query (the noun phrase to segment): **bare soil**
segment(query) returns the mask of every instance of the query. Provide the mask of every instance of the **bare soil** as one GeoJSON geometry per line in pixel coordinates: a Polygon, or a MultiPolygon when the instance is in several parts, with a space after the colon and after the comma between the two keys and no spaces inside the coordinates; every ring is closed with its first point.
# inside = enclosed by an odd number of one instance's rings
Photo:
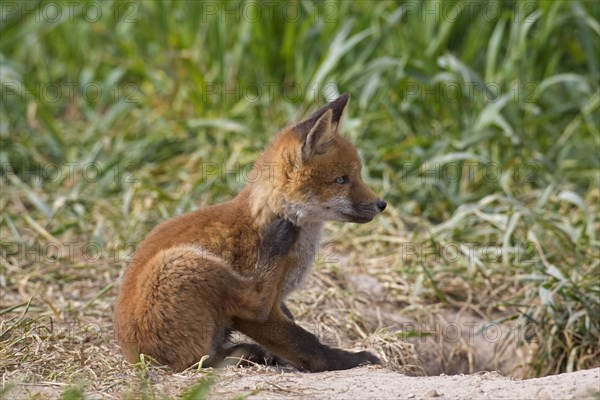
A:
{"type": "MultiPolygon", "coordinates": [[[[538,399],[543,400],[600,399],[600,368],[525,380],[516,380],[496,372],[486,372],[467,375],[448,375],[421,377],[411,377],[380,367],[363,367],[350,370],[318,373],[306,373],[263,367],[241,368],[230,367],[213,373],[216,378],[210,389],[209,398],[220,399],[418,399],[458,399],[462,400],[477,399],[538,399]]],[[[171,374],[153,371],[151,375],[154,388],[152,397],[177,396],[203,376],[204,372],[190,371],[180,374],[171,374]]],[[[25,398],[48,399],[58,398],[65,391],[65,386],[48,382],[38,382],[34,384],[19,384],[7,393],[7,399],[21,399],[25,398]]],[[[123,391],[123,385],[108,389],[85,391],[89,399],[105,399],[138,398],[140,392],[128,390],[123,391]]]]}
{"type": "Polygon", "coordinates": [[[495,372],[489,372],[467,375],[411,377],[381,368],[371,367],[364,367],[351,370],[309,374],[305,373],[283,373],[273,370],[259,374],[241,374],[230,371],[223,373],[211,394],[216,398],[232,398],[241,393],[248,393],[252,399],[277,399],[292,398],[315,399],[479,399],[598,399],[600,394],[600,368],[526,380],[514,380],[495,372]]]}

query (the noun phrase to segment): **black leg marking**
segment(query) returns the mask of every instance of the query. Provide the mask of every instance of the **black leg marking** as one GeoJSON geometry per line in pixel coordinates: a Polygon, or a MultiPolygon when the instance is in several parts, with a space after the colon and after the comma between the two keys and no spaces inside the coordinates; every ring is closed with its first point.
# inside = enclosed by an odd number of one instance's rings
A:
{"type": "Polygon", "coordinates": [[[264,262],[268,263],[279,257],[285,256],[291,247],[295,242],[301,229],[292,223],[281,218],[277,218],[266,227],[260,246],[260,256],[264,262]]]}

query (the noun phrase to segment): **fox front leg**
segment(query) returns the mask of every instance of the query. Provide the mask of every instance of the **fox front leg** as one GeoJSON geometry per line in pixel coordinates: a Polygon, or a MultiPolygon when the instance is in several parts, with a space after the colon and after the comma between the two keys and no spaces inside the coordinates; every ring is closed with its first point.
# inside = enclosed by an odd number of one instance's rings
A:
{"type": "Polygon", "coordinates": [[[294,266],[295,260],[288,253],[298,237],[300,229],[292,223],[278,217],[266,227],[259,248],[259,254],[254,276],[250,278],[241,290],[236,290],[236,300],[239,304],[238,311],[233,315],[238,318],[256,321],[265,321],[275,304],[279,304],[283,283],[287,275],[289,268],[294,266]]]}
{"type": "Polygon", "coordinates": [[[234,319],[234,328],[250,337],[275,355],[288,362],[297,369],[312,372],[318,372],[332,370],[341,370],[353,368],[360,365],[379,364],[379,359],[371,353],[366,351],[356,352],[356,353],[330,347],[319,342],[318,338],[287,318],[277,307],[271,314],[267,320],[262,322],[234,319]]]}
{"type": "Polygon", "coordinates": [[[257,284],[273,283],[280,283],[281,278],[285,277],[287,271],[286,268],[293,260],[287,257],[290,249],[297,239],[301,229],[289,221],[281,218],[277,218],[268,225],[265,230],[259,248],[259,255],[256,270],[257,274],[255,279],[257,284]]]}

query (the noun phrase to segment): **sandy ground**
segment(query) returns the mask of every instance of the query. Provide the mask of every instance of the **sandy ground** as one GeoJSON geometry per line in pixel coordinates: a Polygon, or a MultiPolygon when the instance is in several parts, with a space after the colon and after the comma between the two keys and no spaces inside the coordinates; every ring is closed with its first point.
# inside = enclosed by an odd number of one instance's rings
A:
{"type": "MultiPolygon", "coordinates": [[[[209,399],[397,399],[454,399],[467,400],[476,399],[545,400],[600,399],[600,368],[525,380],[516,380],[496,372],[482,372],[469,375],[450,375],[411,377],[381,367],[369,366],[350,370],[318,373],[302,373],[289,368],[257,367],[245,368],[229,367],[225,369],[199,372],[191,370],[176,374],[155,370],[150,373],[153,389],[149,396],[126,388],[136,378],[126,373],[132,369],[127,367],[123,372],[128,375],[120,383],[85,389],[86,399],[161,398],[178,398],[182,393],[196,384],[208,373],[212,374],[214,379],[210,387],[209,399]]],[[[0,397],[8,399],[55,399],[61,396],[68,385],[47,381],[15,384],[9,392],[0,397]]]]}
{"type": "Polygon", "coordinates": [[[226,371],[212,389],[212,398],[231,398],[241,394],[249,394],[251,399],[277,399],[292,398],[315,399],[429,399],[433,398],[448,399],[553,399],[559,400],[580,399],[600,399],[600,368],[527,380],[514,380],[495,372],[488,372],[469,375],[410,377],[381,368],[371,367],[364,367],[351,370],[310,374],[270,371],[254,375],[237,374],[232,371],[226,371]]]}

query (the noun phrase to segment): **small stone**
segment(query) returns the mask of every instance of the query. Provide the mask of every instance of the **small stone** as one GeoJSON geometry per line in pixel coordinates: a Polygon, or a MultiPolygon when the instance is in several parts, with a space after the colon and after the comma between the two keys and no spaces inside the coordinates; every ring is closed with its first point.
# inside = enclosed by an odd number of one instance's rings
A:
{"type": "Polygon", "coordinates": [[[416,397],[414,393],[408,393],[406,397],[410,399],[410,398],[414,398],[416,397]]]}
{"type": "Polygon", "coordinates": [[[432,397],[432,398],[436,397],[440,397],[441,396],[440,393],[433,389],[430,390],[426,392],[426,394],[428,397],[432,397]]]}

